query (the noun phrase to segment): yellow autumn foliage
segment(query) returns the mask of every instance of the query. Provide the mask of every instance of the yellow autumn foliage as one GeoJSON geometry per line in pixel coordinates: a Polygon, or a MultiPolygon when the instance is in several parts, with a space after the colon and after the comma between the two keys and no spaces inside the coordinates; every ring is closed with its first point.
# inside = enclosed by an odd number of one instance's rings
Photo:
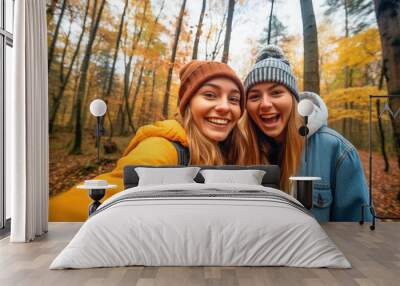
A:
{"type": "Polygon", "coordinates": [[[365,65],[369,63],[381,59],[381,48],[380,41],[379,32],[377,28],[373,27],[352,36],[348,38],[344,38],[340,39],[338,43],[337,52],[339,56],[337,64],[350,67],[354,66],[365,65]]]}
{"type": "MultiPolygon", "coordinates": [[[[354,87],[350,88],[338,89],[328,94],[322,96],[328,108],[329,114],[329,120],[332,121],[340,120],[346,118],[351,118],[363,121],[368,123],[369,117],[369,95],[385,95],[387,94],[386,90],[380,90],[374,86],[364,86],[362,87],[354,87]]],[[[376,109],[375,100],[372,100],[372,110],[373,114],[372,119],[374,122],[376,119],[376,109]]],[[[383,99],[381,103],[382,105],[384,100],[383,99]]]]}
{"type": "Polygon", "coordinates": [[[333,24],[326,19],[319,26],[318,31],[319,45],[321,90],[325,93],[329,93],[339,88],[345,87],[345,67],[351,68],[351,86],[358,86],[377,85],[379,80],[381,60],[381,49],[379,33],[377,27],[372,27],[349,37],[339,37],[334,33],[333,24]]]}

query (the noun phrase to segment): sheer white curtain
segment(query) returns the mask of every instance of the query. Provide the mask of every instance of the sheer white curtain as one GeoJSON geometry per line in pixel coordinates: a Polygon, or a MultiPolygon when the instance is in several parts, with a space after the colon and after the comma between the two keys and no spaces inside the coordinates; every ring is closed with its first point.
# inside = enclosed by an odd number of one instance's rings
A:
{"type": "Polygon", "coordinates": [[[48,86],[47,63],[47,35],[46,12],[46,0],[17,0],[15,4],[13,61],[14,59],[13,82],[13,91],[10,97],[6,98],[6,187],[11,189],[11,231],[10,242],[28,242],[47,231],[48,225],[48,86]]]}

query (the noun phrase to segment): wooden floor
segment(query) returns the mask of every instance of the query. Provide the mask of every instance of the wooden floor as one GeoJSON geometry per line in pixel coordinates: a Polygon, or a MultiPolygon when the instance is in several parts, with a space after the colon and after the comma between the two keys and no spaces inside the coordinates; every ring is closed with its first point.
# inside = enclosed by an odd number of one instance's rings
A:
{"type": "Polygon", "coordinates": [[[400,285],[400,222],[380,222],[375,231],[370,231],[367,225],[361,226],[356,223],[326,223],[323,227],[344,253],[354,267],[348,270],[332,269],[312,269],[281,267],[132,267],[77,270],[48,270],[50,263],[77,231],[81,225],[80,223],[50,223],[48,234],[32,243],[22,244],[10,244],[8,237],[0,241],[0,286],[35,285],[66,285],[70,286],[81,285],[165,285],[169,286],[188,285],[253,285],[257,286],[268,285],[400,285]]]}

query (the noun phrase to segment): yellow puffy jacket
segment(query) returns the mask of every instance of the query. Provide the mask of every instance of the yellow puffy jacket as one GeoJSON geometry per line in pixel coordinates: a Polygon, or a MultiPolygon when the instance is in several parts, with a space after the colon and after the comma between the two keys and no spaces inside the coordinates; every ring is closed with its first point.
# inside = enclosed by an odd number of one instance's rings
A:
{"type": "MultiPolygon", "coordinates": [[[[174,165],[178,164],[178,155],[176,149],[170,141],[175,141],[187,148],[188,144],[186,134],[181,124],[174,120],[167,120],[154,123],[154,125],[147,125],[140,128],[124,152],[122,157],[118,161],[114,170],[108,173],[105,173],[94,178],[99,179],[107,180],[109,184],[115,184],[118,188],[107,190],[103,200],[123,190],[123,168],[127,165],[174,165]]],[[[50,197],[49,204],[49,221],[70,221],[78,222],[86,220],[88,216],[88,207],[91,201],[88,195],[88,190],[78,189],[75,186],[67,191],[50,197]]]]}

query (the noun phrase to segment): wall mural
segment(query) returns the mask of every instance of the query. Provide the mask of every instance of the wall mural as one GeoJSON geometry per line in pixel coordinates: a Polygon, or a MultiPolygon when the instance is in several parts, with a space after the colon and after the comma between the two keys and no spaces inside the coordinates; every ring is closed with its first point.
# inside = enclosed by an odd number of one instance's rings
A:
{"type": "MultiPolygon", "coordinates": [[[[395,62],[380,46],[388,43],[381,35],[385,20],[370,1],[294,1],[256,1],[116,0],[49,0],[47,6],[48,34],[50,164],[50,198],[49,217],[51,221],[82,221],[87,218],[88,206],[91,202],[86,190],[75,188],[86,179],[103,179],[118,187],[107,191],[106,198],[122,190],[122,169],[126,164],[163,165],[280,164],[282,170],[281,189],[289,191],[288,177],[296,173],[309,174],[320,167],[330,173],[321,163],[338,155],[316,149],[316,135],[325,124],[350,141],[356,151],[347,155],[364,175],[358,186],[368,182],[368,168],[369,95],[388,95],[397,89],[386,82],[395,62]],[[302,166],[303,139],[297,132],[300,116],[296,115],[298,102],[305,98],[312,102],[314,115],[310,116],[309,165],[302,166]],[[97,98],[107,103],[107,113],[98,119],[92,115],[90,105],[97,98]],[[98,160],[96,133],[102,135],[98,160]],[[303,25],[315,28],[303,30],[303,25]],[[190,157],[177,155],[189,153],[190,157]]],[[[372,116],[373,204],[379,217],[400,217],[400,133],[398,99],[379,98],[372,106],[372,116]]],[[[352,183],[344,186],[350,192],[354,192],[352,183]]],[[[352,173],[351,167],[342,172],[352,173]]]]}

